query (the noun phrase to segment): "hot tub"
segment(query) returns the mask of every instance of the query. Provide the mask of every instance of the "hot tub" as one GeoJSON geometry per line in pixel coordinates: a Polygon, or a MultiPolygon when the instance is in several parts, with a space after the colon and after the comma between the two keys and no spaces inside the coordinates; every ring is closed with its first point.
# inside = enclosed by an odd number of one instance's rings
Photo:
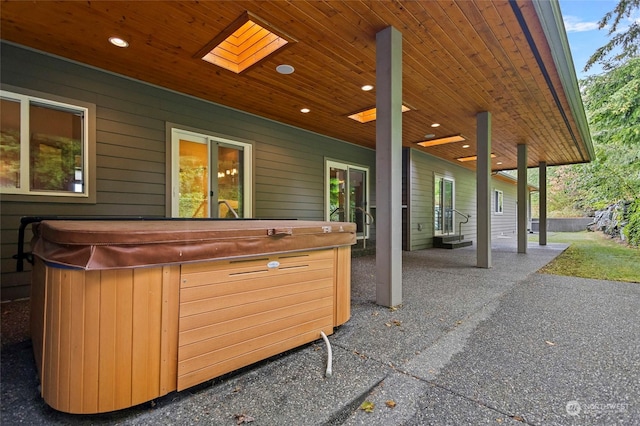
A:
{"type": "Polygon", "coordinates": [[[350,318],[350,247],[355,241],[355,223],[253,220],[249,221],[52,221],[34,224],[31,328],[34,352],[44,400],[54,409],[71,413],[101,413],[133,406],[174,391],[179,391],[320,338],[320,331],[328,334],[350,318]]]}

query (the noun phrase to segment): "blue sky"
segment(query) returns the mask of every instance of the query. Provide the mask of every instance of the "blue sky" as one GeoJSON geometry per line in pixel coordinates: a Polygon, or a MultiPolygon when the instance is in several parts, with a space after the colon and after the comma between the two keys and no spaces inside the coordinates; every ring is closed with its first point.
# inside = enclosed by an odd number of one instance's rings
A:
{"type": "MultiPolygon", "coordinates": [[[[563,16],[576,71],[578,78],[583,78],[587,75],[596,74],[602,72],[601,67],[596,64],[586,73],[583,72],[584,66],[590,56],[594,53],[596,49],[604,45],[608,42],[609,38],[607,29],[598,30],[598,23],[606,13],[613,10],[618,2],[617,0],[560,0],[560,5],[563,16]]],[[[640,19],[640,11],[630,18],[633,19],[640,19]]],[[[622,25],[623,29],[629,21],[624,21],[622,25]]]]}

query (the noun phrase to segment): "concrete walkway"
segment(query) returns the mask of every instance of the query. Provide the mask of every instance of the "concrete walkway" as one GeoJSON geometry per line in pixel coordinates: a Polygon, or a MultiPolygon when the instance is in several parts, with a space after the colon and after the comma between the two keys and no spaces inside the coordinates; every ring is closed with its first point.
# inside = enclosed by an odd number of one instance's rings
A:
{"type": "Polygon", "coordinates": [[[513,244],[495,245],[492,270],[475,269],[475,249],[469,248],[452,251],[437,249],[406,253],[403,257],[403,305],[393,310],[375,305],[375,257],[354,258],[352,272],[352,319],[329,336],[333,349],[333,377],[323,377],[327,353],[322,340],[189,390],[171,394],[147,404],[105,415],[77,416],[54,412],[38,398],[36,375],[29,341],[13,345],[2,351],[2,424],[90,424],[235,425],[241,419],[252,420],[251,425],[475,425],[564,424],[569,425],[640,424],[640,284],[611,282],[538,274],[537,270],[562,252],[564,245],[529,246],[528,255],[517,254],[513,244]],[[358,409],[365,400],[375,405],[370,413],[358,409]]]}

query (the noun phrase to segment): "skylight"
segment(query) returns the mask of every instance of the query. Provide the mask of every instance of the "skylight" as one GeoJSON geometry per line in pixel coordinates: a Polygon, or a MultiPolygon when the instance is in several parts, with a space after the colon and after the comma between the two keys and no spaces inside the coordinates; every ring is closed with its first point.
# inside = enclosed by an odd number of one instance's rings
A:
{"type": "Polygon", "coordinates": [[[268,57],[288,44],[297,42],[295,40],[249,12],[245,12],[195,55],[208,62],[239,74],[268,57]]]}
{"type": "MultiPolygon", "coordinates": [[[[473,156],[463,157],[457,158],[458,161],[463,162],[471,161],[475,161],[477,160],[477,156],[475,155],[473,156]]],[[[496,155],[492,153],[490,156],[492,158],[496,158],[496,155]]]]}
{"type": "Polygon", "coordinates": [[[465,141],[465,138],[461,135],[454,135],[450,136],[442,137],[441,138],[430,140],[419,142],[417,144],[424,147],[428,147],[457,142],[465,141]]]}
{"type": "MultiPolygon", "coordinates": [[[[374,107],[360,112],[349,115],[348,117],[361,123],[364,123],[376,120],[376,108],[374,107]]],[[[406,112],[410,110],[410,108],[402,104],[402,113],[406,112]]]]}

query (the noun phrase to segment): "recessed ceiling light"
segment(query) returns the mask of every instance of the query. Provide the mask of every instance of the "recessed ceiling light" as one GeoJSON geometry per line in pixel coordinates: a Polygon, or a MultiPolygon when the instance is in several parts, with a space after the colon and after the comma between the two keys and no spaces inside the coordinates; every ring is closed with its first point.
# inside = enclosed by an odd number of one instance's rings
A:
{"type": "Polygon", "coordinates": [[[496,163],[499,165],[504,164],[502,163],[504,162],[500,161],[496,163]]]}
{"type": "Polygon", "coordinates": [[[364,91],[370,91],[375,87],[372,85],[365,85],[360,88],[364,91]]]}
{"type": "Polygon", "coordinates": [[[461,135],[451,135],[449,136],[443,137],[436,139],[426,141],[418,142],[417,144],[424,147],[428,147],[446,144],[451,143],[464,141],[466,139],[461,135]]]}
{"type": "Polygon", "coordinates": [[[470,145],[468,144],[466,144],[462,146],[462,148],[466,148],[465,149],[470,147],[470,145]]]}
{"type": "Polygon", "coordinates": [[[439,127],[441,125],[438,123],[434,123],[430,126],[433,128],[439,127]]]}
{"type": "Polygon", "coordinates": [[[308,108],[303,108],[299,111],[303,113],[309,113],[310,111],[310,109],[308,108]]]}
{"type": "Polygon", "coordinates": [[[281,64],[276,67],[276,71],[281,74],[288,75],[288,74],[292,74],[295,70],[293,66],[286,64],[281,64]]]}
{"type": "Polygon", "coordinates": [[[129,46],[129,43],[125,40],[119,37],[116,37],[114,36],[109,38],[109,42],[115,46],[122,48],[125,48],[129,46]]]}
{"type": "Polygon", "coordinates": [[[425,134],[424,137],[426,139],[430,139],[435,137],[435,134],[431,133],[429,134],[425,134]]]}

